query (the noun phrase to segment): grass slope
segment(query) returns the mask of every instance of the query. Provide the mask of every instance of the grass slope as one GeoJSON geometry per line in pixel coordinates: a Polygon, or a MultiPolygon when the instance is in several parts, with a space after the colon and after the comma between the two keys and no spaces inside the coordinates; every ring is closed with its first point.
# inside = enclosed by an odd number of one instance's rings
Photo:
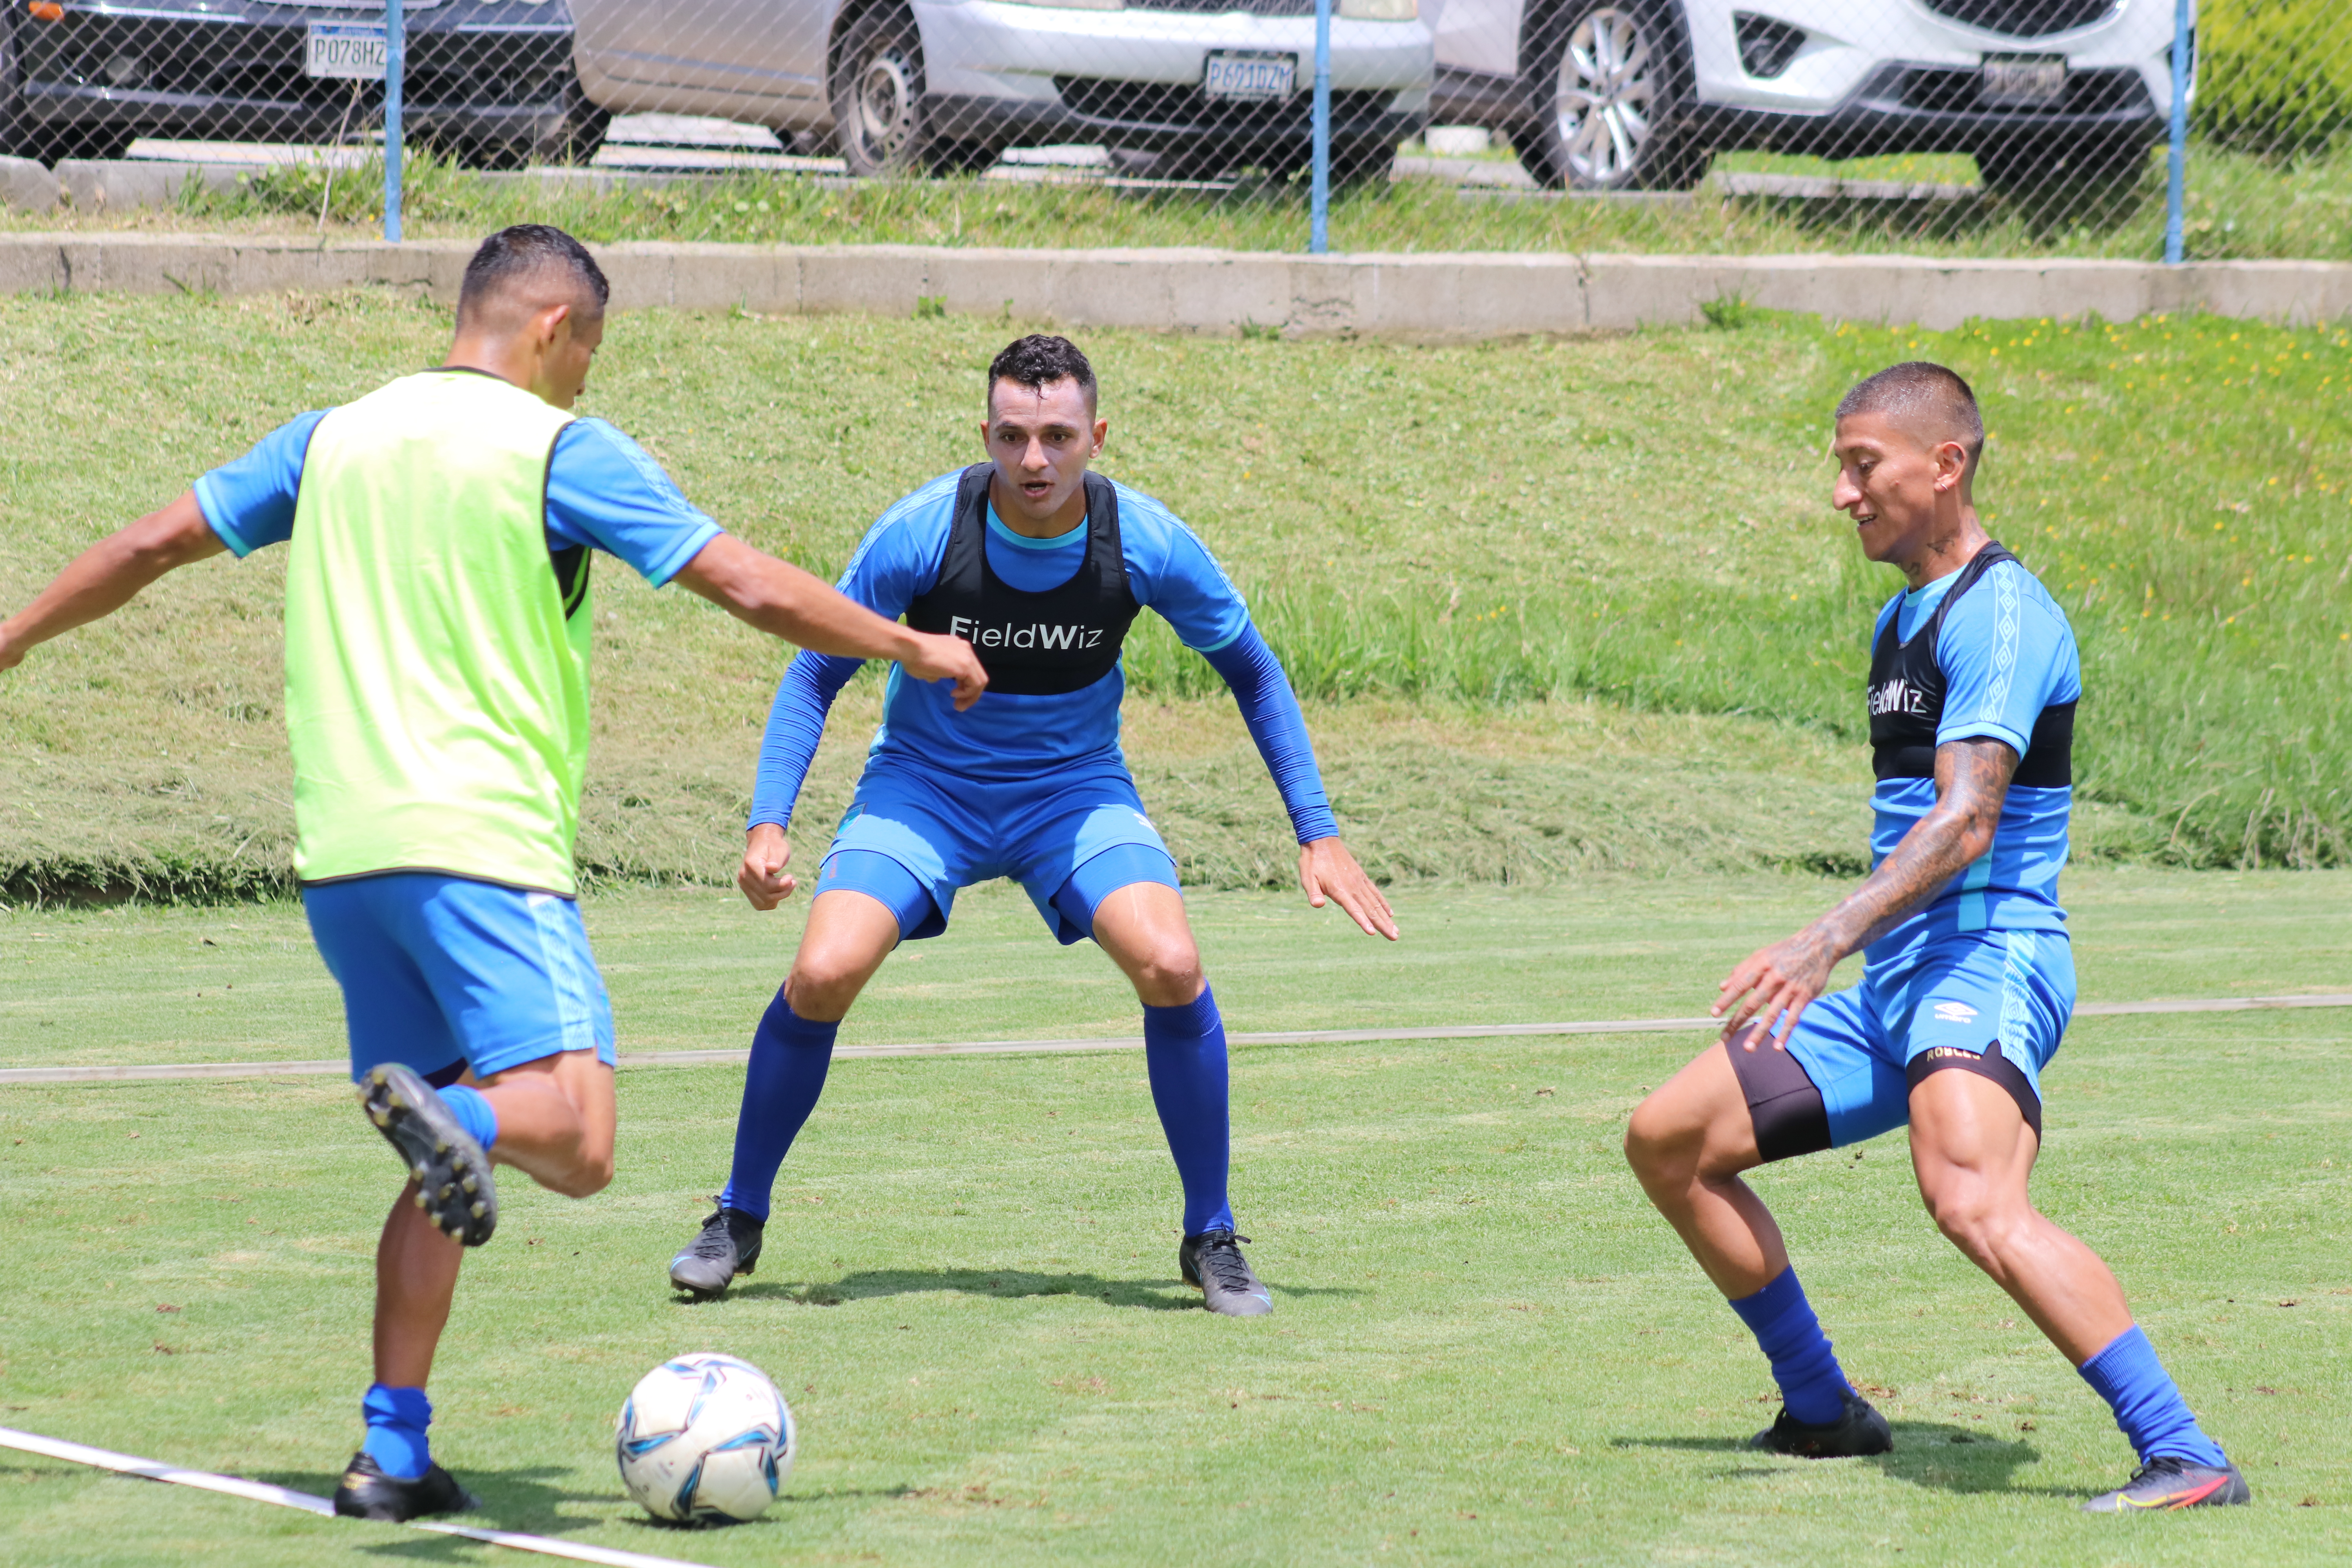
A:
{"type": "MultiPolygon", "coordinates": [[[[2352,542],[2343,459],[2352,335],[2190,319],[1886,332],[1759,317],[1736,329],[1445,349],[1091,335],[1113,428],[1107,469],[1171,501],[1227,563],[1312,706],[1342,822],[1380,874],[1537,881],[1594,870],[1859,864],[1863,637],[1895,574],[1862,564],[1825,498],[1825,409],[1853,377],[1899,356],[1942,357],[1975,378],[1993,417],[1983,502],[1990,526],[2042,573],[2076,623],[2087,671],[2076,758],[2087,853],[2201,863],[2331,865],[2347,858],[2349,637],[2343,609],[2352,542]]],[[[204,895],[281,883],[289,833],[278,682],[281,564],[271,553],[182,573],[113,621],[53,646],[0,682],[0,884],[20,895],[94,883],[204,895]]],[[[325,299],[0,300],[0,382],[39,434],[0,459],[0,597],[17,604],[84,543],[167,497],[298,409],[341,401],[439,355],[446,323],[424,307],[359,294],[325,299]]],[[[745,320],[651,312],[616,317],[585,408],[632,429],[727,526],[824,572],[838,567],[870,517],[914,483],[971,457],[978,367],[1013,329],[990,321],[745,320]]],[[[779,650],[683,593],[653,594],[612,568],[599,574],[597,740],[581,854],[600,875],[707,880],[729,876],[779,650]]],[[[1234,887],[1286,882],[1291,856],[1271,792],[1212,674],[1148,616],[1129,651],[1131,759],[1192,879],[1234,887]]],[[[801,818],[804,849],[831,826],[875,711],[871,674],[846,696],[801,818]]]]}
{"type": "MultiPolygon", "coordinates": [[[[1133,1056],[843,1063],[784,1177],[771,1261],[724,1304],[677,1303],[659,1275],[723,1163],[740,1073],[654,1068],[624,1075],[621,1176],[608,1194],[571,1205],[509,1181],[499,1238],[473,1263],[436,1383],[439,1453],[487,1498],[486,1522],[709,1563],[1470,1562],[1721,1563],[2339,1561],[2352,1542],[2352,1484],[2339,1450],[2351,1300],[2340,1199],[2348,1016],[2315,1013],[2084,1020],[2053,1064],[2041,1202],[2106,1252],[2197,1408],[2254,1479],[2256,1507],[2173,1521],[2091,1521],[2073,1506],[2128,1466],[2105,1411],[2006,1301],[1932,1233],[1895,1139],[1760,1176],[1847,1364],[1894,1417],[1899,1448],[1885,1461],[1812,1466],[1740,1451],[1772,1410],[1763,1365],[1632,1184],[1615,1150],[1626,1110],[1693,1048],[1674,1036],[1242,1050],[1236,1054],[1237,1197],[1279,1310],[1259,1323],[1210,1321],[1173,1280],[1173,1184],[1133,1056]],[[630,1382],[658,1358],[691,1347],[742,1353],[779,1376],[804,1426],[790,1495],[753,1527],[682,1535],[636,1519],[610,1471],[609,1425],[630,1382]]],[[[341,1089],[310,1082],[0,1089],[0,1222],[13,1240],[0,1306],[0,1422],[323,1492],[355,1436],[374,1203],[393,1173],[341,1089]]],[[[1196,900],[1212,959],[1243,1026],[1355,1016],[1614,1016],[1688,1008],[1727,957],[1829,895],[1804,879],[1608,883],[1589,896],[1453,889],[1407,906],[1408,946],[1373,951],[1262,894],[1196,900]]],[[[51,1011],[65,1050],[170,1057],[223,1024],[183,983],[289,975],[289,910],[17,913],[0,921],[14,1026],[51,1011]],[[96,972],[152,976],[98,1016],[86,997],[96,972]]],[[[2081,879],[2074,900],[2087,995],[2341,989],[2342,878],[2121,872],[2081,879]]],[[[64,1564],[495,1560],[493,1554],[0,1455],[0,1561],[64,1564]]],[[[1098,960],[1084,983],[1004,896],[972,900],[956,933],[887,967],[866,1027],[1000,1034],[1123,1023],[1098,960]]],[[[688,889],[593,902],[625,1032],[640,1042],[724,1016],[735,1034],[772,973],[752,918],[688,889]]],[[[331,1030],[332,1007],[317,993],[273,1005],[331,1030]]]]}

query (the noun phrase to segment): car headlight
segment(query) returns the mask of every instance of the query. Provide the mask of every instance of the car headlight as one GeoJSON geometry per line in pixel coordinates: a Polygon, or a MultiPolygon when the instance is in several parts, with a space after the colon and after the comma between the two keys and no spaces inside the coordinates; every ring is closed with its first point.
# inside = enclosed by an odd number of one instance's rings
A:
{"type": "Polygon", "coordinates": [[[1125,9],[1125,0],[1003,0],[1004,3],[1098,11],[1119,11],[1125,9]]]}
{"type": "Polygon", "coordinates": [[[1415,20],[1418,14],[1418,0],[1339,0],[1338,15],[1347,19],[1391,22],[1415,20]]]}

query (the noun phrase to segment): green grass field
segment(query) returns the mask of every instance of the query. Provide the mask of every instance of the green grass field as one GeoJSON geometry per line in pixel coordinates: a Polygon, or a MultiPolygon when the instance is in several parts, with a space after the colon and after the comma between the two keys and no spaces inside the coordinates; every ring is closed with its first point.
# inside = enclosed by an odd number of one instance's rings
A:
{"type": "MultiPolygon", "coordinates": [[[[412,147],[406,162],[405,231],[413,236],[468,236],[517,220],[556,222],[597,241],[662,239],[797,244],[900,243],[959,247],[1177,246],[1304,251],[1310,220],[1304,180],[1251,180],[1232,193],[1125,190],[1085,184],[1045,185],[968,178],[825,185],[810,177],[757,174],[593,195],[495,186],[412,147]]],[[[2094,206],[2051,193],[1942,203],[1726,198],[1719,183],[1704,184],[1690,203],[1568,199],[1522,193],[1459,195],[1451,181],[1419,177],[1335,194],[1328,220],[1332,248],[1343,251],[1564,250],[1721,254],[1891,251],[1971,257],[2084,256],[2155,259],[2164,255],[2165,162],[2158,149],[2127,201],[2094,206]]],[[[2352,152],[2320,153],[2287,163],[2198,143],[2189,165],[2186,247],[2190,259],[2352,258],[2352,152]]],[[[0,208],[0,230],[166,230],[362,238],[377,236],[383,179],[378,164],[337,174],[331,191],[318,169],[285,169],[225,195],[192,187],[173,207],[34,213],[0,208]]],[[[1967,184],[1978,177],[1968,155],[1907,155],[1838,161],[1770,153],[1727,153],[1715,163],[1719,172],[1827,174],[1864,181],[1967,184]]]]}
{"type": "MultiPolygon", "coordinates": [[[[2041,1202],[2108,1255],[2195,1405],[2252,1477],[2256,1507],[2188,1520],[2087,1520],[2074,1506],[2128,1467],[2104,1408],[1922,1216],[1896,1138],[1759,1177],[1846,1363],[1894,1417],[1899,1447],[1885,1461],[1805,1465],[1738,1449],[1772,1412],[1764,1365],[1636,1190],[1615,1151],[1626,1110],[1698,1043],[1668,1035],[1239,1050],[1235,1064],[1237,1202],[1279,1309],[1262,1322],[1210,1320],[1173,1279],[1174,1185],[1133,1055],[843,1062],[782,1182],[769,1263],[723,1304],[683,1305],[661,1270],[722,1172],[740,1072],[727,1068],[625,1072],[619,1178],[604,1196],[572,1205],[509,1179],[499,1237],[472,1264],[436,1377],[437,1452],[486,1497],[484,1522],[708,1563],[1224,1562],[2327,1563],[2352,1546],[2352,1479],[2339,1448],[2352,1302],[2340,1194],[2350,1014],[2319,1011],[2082,1020],[2053,1067],[2041,1202]],[[790,1495],[754,1526],[687,1534],[638,1520],[612,1472],[608,1430],[627,1385],[659,1357],[694,1347],[741,1353],[777,1375],[803,1425],[790,1495]]],[[[355,1439],[373,1223],[395,1173],[332,1079],[0,1089],[0,1226],[12,1239],[0,1301],[0,1423],[323,1493],[355,1439]]],[[[1195,894],[1205,952],[1235,1028],[1692,1012],[1728,962],[1833,896],[1831,881],[1754,875],[1727,879],[1601,877],[1553,890],[1401,889],[1404,943],[1380,949],[1273,894],[1195,894]]],[[[288,905],[16,912],[0,917],[0,1065],[333,1055],[338,1015],[288,905]]],[[[2124,869],[2081,874],[2069,885],[2086,1000],[2344,990],[2352,917],[2345,875],[2124,869]]],[[[0,1562],[47,1564],[496,1561],[501,1553],[0,1455],[0,1562]]],[[[1054,949],[1014,894],[961,900],[957,930],[890,962],[845,1040],[1131,1032],[1134,1004],[1098,956],[1054,949]]],[[[731,1045],[775,979],[799,915],[759,917],[710,889],[647,889],[597,897],[589,908],[627,1047],[731,1045]]]]}
{"type": "MultiPolygon", "coordinates": [[[[1827,497],[1826,410],[1855,377],[1901,356],[1943,357],[1977,380],[1994,432],[1980,497],[1990,527],[2042,574],[2078,628],[2087,677],[2078,739],[2079,850],[2089,858],[2203,865],[2334,865],[2347,859],[2352,496],[2345,487],[2352,334],[2193,319],[1887,331],[1759,317],[1736,328],[1449,348],[1087,335],[1105,378],[1109,471],[1169,500],[1227,563],[1308,702],[1342,824],[1381,876],[1535,883],[1596,871],[1860,866],[1864,640],[1894,573],[1863,564],[1827,497]]],[[[205,894],[283,886],[289,825],[278,695],[280,563],[268,554],[181,573],[116,619],[43,649],[0,685],[0,888],[19,898],[97,885],[205,894]]],[[[0,376],[23,433],[0,464],[0,598],[18,604],[79,547],[169,496],[297,410],[346,399],[444,352],[441,311],[360,294],[245,299],[0,300],[0,376]]],[[[616,316],[584,407],[632,429],[729,528],[827,573],[891,499],[973,453],[979,368],[1016,326],[997,321],[757,320],[648,312],[616,316]]],[[[599,574],[597,734],[581,854],[600,877],[712,882],[730,876],[760,727],[781,661],[777,649],[684,593],[653,594],[612,568],[599,574]]],[[[1192,881],[1281,886],[1291,861],[1272,790],[1213,675],[1146,616],[1130,648],[1129,756],[1192,881]]],[[[875,713],[870,676],[846,695],[802,811],[803,840],[831,826],[875,713]]]]}

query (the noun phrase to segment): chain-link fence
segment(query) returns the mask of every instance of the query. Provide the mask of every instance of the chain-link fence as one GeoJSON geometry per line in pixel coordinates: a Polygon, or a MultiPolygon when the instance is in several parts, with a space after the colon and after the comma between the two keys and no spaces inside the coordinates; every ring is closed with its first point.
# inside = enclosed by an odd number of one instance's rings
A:
{"type": "Polygon", "coordinates": [[[2187,174],[2172,209],[2187,254],[2230,253],[2240,226],[2337,237],[2275,247],[2352,254],[2352,2],[2346,0],[405,0],[396,126],[388,148],[384,0],[9,0],[0,29],[0,153],[42,159],[236,156],[346,167],[429,148],[443,165],[505,170],[540,163],[863,181],[983,178],[1302,200],[1314,181],[1320,123],[1329,187],[1357,195],[1412,177],[1528,199],[1650,201],[1681,192],[1806,211],[1815,223],[1932,232],[1990,213],[2049,230],[2112,228],[2164,204],[2178,82],[2190,85],[2180,129],[2187,174]]]}

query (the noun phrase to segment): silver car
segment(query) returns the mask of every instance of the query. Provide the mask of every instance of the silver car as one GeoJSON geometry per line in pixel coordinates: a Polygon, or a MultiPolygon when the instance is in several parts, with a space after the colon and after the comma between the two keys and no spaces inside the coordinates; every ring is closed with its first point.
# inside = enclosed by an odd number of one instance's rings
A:
{"type": "MultiPolygon", "coordinates": [[[[1284,173],[1307,161],[1315,24],[1312,0],[1238,0],[1221,12],[1194,0],[573,0],[580,79],[591,100],[612,112],[658,111],[723,117],[831,141],[855,174],[984,169],[1009,146],[1078,142],[1107,145],[1122,165],[1164,177],[1204,178],[1249,164],[1284,173]]],[[[1343,176],[1383,177],[1398,146],[1425,126],[1433,67],[1433,37],[1413,0],[1336,0],[1331,58],[1333,163],[1343,176]]]]}

